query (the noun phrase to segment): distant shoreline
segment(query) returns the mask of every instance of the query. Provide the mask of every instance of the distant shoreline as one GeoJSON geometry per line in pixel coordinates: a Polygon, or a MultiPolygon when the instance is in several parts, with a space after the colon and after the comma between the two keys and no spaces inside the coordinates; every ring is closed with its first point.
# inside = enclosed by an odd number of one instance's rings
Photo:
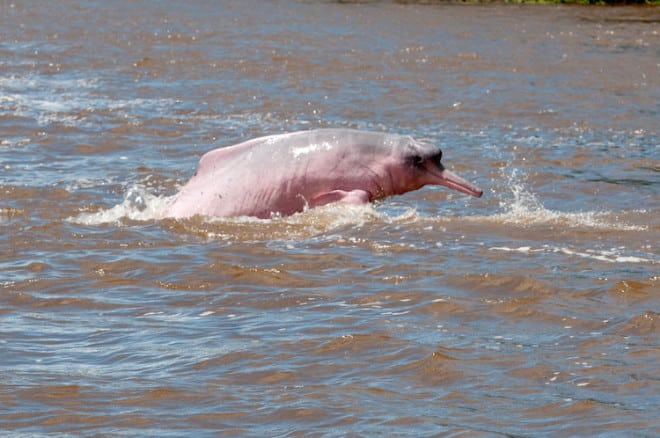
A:
{"type": "MultiPolygon", "coordinates": [[[[556,4],[579,5],[614,6],[660,6],[660,0],[390,0],[394,3],[405,4],[427,4],[466,3],[499,3],[522,4],[556,4]]],[[[383,0],[337,0],[338,3],[376,3],[383,0]]]]}

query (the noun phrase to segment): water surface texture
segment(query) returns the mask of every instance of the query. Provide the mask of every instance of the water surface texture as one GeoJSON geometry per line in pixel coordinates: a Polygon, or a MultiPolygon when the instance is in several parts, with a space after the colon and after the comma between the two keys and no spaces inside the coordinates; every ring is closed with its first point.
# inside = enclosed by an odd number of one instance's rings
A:
{"type": "Polygon", "coordinates": [[[624,8],[488,5],[422,5],[381,2],[353,4],[313,1],[157,1],[117,2],[61,0],[0,3],[0,429],[12,436],[58,435],[197,436],[660,436],[659,336],[660,210],[660,17],[658,8],[624,8]],[[284,218],[154,220],[154,215],[192,175],[203,152],[263,135],[322,127],[344,127],[408,134],[439,144],[447,167],[486,190],[481,200],[439,187],[430,187],[364,207],[329,206],[284,218]]]}

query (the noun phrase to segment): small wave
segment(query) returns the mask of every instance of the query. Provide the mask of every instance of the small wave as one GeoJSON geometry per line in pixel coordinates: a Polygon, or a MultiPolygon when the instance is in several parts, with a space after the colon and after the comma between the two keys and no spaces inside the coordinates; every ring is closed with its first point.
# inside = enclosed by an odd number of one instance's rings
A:
{"type": "Polygon", "coordinates": [[[8,222],[15,217],[20,217],[25,215],[24,211],[20,209],[10,208],[0,208],[0,223],[8,222]]]}
{"type": "Polygon", "coordinates": [[[631,255],[625,254],[625,248],[618,248],[607,250],[598,250],[590,249],[578,250],[563,246],[544,245],[539,247],[523,246],[517,248],[501,246],[488,248],[491,250],[496,251],[527,253],[558,253],[601,261],[612,263],[648,263],[655,264],[659,262],[651,256],[642,257],[637,255],[631,255]]]}
{"type": "MultiPolygon", "coordinates": [[[[22,146],[26,145],[30,143],[30,139],[25,137],[14,137],[10,138],[5,138],[1,140],[0,141],[0,146],[10,146],[8,147],[22,146]]],[[[1,103],[1,99],[0,97],[0,101],[1,103]]]]}
{"type": "MultiPolygon", "coordinates": [[[[613,222],[609,219],[613,214],[605,212],[564,212],[549,210],[545,208],[535,209],[526,209],[519,206],[516,206],[504,212],[480,218],[480,220],[498,223],[522,225],[523,226],[546,225],[562,226],[576,228],[586,228],[607,231],[645,231],[649,227],[618,222],[613,222]]],[[[472,217],[468,220],[473,220],[478,217],[472,217]]]]}

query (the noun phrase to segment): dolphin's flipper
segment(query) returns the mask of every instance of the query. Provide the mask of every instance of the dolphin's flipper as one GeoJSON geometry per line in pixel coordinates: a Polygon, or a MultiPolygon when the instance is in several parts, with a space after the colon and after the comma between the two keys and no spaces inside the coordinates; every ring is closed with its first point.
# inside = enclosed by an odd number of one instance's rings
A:
{"type": "Polygon", "coordinates": [[[363,190],[356,189],[351,191],[335,190],[329,192],[325,192],[317,195],[311,200],[311,207],[316,207],[335,202],[340,202],[357,205],[367,204],[370,200],[369,193],[363,190]]]}

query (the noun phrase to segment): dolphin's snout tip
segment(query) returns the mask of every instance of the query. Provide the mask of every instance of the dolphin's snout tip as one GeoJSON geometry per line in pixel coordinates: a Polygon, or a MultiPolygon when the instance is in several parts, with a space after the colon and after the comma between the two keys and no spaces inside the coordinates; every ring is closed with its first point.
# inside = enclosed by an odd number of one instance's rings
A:
{"type": "Polygon", "coordinates": [[[461,188],[455,188],[458,190],[477,198],[481,198],[483,195],[483,190],[473,186],[472,187],[468,186],[469,187],[464,187],[462,188],[466,190],[461,190],[461,188]]]}

